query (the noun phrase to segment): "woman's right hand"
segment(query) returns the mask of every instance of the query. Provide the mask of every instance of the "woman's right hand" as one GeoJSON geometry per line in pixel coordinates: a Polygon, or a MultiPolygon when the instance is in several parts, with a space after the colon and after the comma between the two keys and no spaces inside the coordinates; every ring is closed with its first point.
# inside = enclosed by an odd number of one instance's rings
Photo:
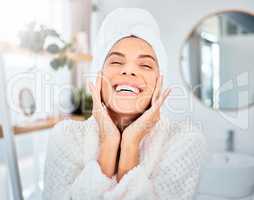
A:
{"type": "Polygon", "coordinates": [[[93,102],[92,114],[95,118],[99,127],[100,136],[100,140],[101,142],[108,141],[119,143],[121,138],[120,133],[118,129],[112,120],[108,113],[106,106],[102,103],[101,96],[101,90],[102,74],[98,73],[96,80],[96,86],[94,86],[90,81],[89,84],[89,88],[91,92],[92,96],[93,102]]]}
{"type": "Polygon", "coordinates": [[[100,148],[99,156],[98,161],[103,172],[103,173],[109,177],[112,177],[114,174],[116,169],[117,155],[119,149],[121,138],[120,132],[112,120],[107,111],[107,109],[101,100],[101,88],[102,76],[100,72],[97,76],[96,81],[96,86],[89,82],[89,88],[91,92],[93,101],[93,106],[92,113],[97,122],[99,128],[100,148]]]}

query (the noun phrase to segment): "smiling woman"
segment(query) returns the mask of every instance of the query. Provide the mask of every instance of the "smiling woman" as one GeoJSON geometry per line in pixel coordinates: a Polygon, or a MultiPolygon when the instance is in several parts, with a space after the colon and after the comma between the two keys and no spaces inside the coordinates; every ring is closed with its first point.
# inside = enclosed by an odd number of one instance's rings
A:
{"type": "Polygon", "coordinates": [[[93,97],[93,116],[84,122],[64,121],[56,125],[49,138],[45,172],[45,182],[44,199],[48,200],[59,199],[71,200],[94,199],[116,200],[120,199],[127,200],[153,200],[158,199],[191,200],[194,196],[199,177],[199,172],[206,150],[206,142],[202,133],[198,130],[181,123],[177,125],[165,115],[161,115],[160,110],[170,92],[169,88],[164,90],[162,86],[163,79],[161,75],[167,66],[167,57],[160,39],[160,34],[158,26],[152,15],[143,9],[133,8],[119,8],[108,15],[101,26],[95,46],[94,57],[92,69],[99,72],[95,82],[88,84],[93,97]]]}

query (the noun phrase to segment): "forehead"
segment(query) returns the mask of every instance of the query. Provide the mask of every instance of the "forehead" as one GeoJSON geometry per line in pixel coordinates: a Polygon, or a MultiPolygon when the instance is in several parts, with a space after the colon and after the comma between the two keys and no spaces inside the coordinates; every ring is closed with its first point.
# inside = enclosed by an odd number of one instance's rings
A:
{"type": "Polygon", "coordinates": [[[113,51],[119,51],[124,54],[147,54],[153,56],[155,59],[156,57],[155,53],[151,45],[144,40],[143,39],[131,36],[129,37],[123,38],[118,41],[114,44],[109,52],[109,54],[113,51]]]}

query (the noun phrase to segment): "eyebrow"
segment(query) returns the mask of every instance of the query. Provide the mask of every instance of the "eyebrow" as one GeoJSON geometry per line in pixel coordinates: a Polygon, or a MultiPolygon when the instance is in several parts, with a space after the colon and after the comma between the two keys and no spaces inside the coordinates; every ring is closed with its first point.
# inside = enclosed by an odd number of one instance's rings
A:
{"type": "Polygon", "coordinates": [[[143,55],[139,55],[138,58],[150,58],[155,62],[157,62],[155,58],[153,56],[146,54],[141,54],[143,55]]]}
{"type": "Polygon", "coordinates": [[[119,52],[110,52],[112,53],[108,54],[106,58],[107,58],[113,55],[117,55],[123,57],[125,57],[125,55],[119,52]]]}
{"type": "MultiPolygon", "coordinates": [[[[139,58],[149,58],[153,60],[155,62],[157,62],[155,58],[152,56],[148,54],[142,54],[137,57],[139,58]]],[[[126,56],[122,53],[118,52],[112,52],[109,54],[108,55],[106,58],[111,57],[109,56],[115,55],[123,57],[124,57],[126,56]]]]}

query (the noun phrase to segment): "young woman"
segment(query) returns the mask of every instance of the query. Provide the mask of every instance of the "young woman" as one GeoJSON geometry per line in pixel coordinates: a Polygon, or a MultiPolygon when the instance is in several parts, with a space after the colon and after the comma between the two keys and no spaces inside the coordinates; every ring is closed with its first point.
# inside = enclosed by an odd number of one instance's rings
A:
{"type": "Polygon", "coordinates": [[[161,116],[160,109],[169,93],[169,89],[162,90],[163,77],[161,74],[166,67],[167,57],[160,39],[159,28],[151,14],[144,10],[136,8],[120,8],[107,15],[100,29],[95,47],[92,69],[101,71],[97,74],[96,83],[88,83],[93,99],[93,116],[86,121],[80,122],[65,120],[56,125],[49,137],[48,149],[46,162],[44,188],[44,199],[49,200],[97,200],[101,199],[116,200],[155,200],[159,199],[180,200],[191,200],[196,190],[199,177],[200,166],[206,149],[204,136],[196,130],[190,130],[183,124],[175,127],[171,127],[171,121],[165,116],[161,116]]]}

